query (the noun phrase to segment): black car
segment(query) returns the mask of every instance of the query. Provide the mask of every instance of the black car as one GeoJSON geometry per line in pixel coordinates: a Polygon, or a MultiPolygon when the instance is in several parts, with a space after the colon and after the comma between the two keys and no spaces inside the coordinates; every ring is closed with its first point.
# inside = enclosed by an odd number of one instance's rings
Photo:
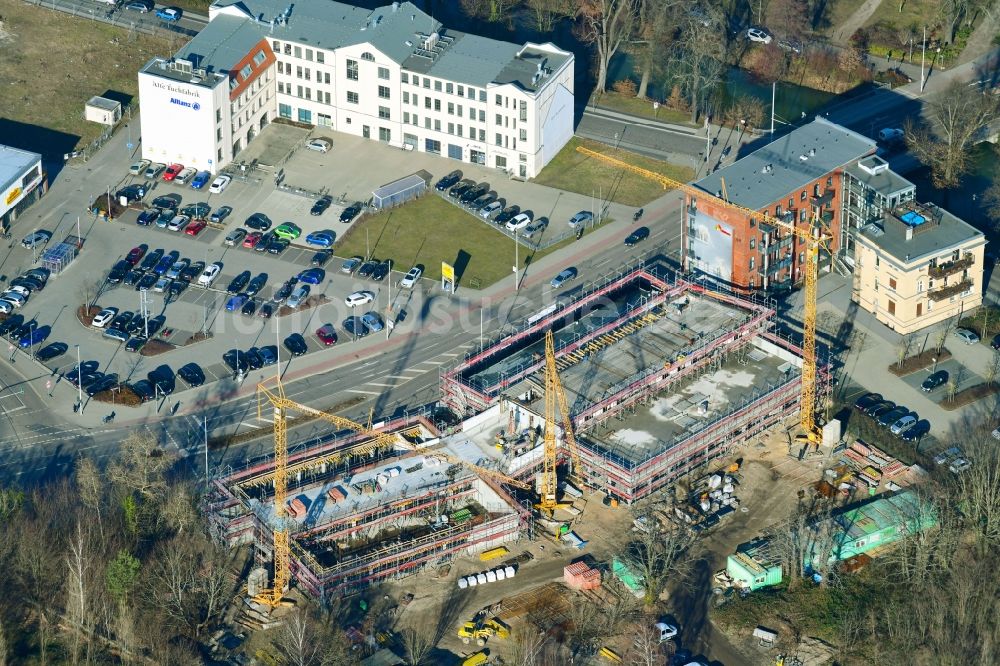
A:
{"type": "Polygon", "coordinates": [[[511,205],[506,208],[497,215],[494,219],[494,223],[498,225],[502,225],[520,213],[520,207],[517,205],[511,205]]]}
{"type": "Polygon", "coordinates": [[[131,311],[123,311],[114,317],[108,327],[126,330],[136,314],[131,311]]]}
{"type": "Polygon", "coordinates": [[[102,392],[109,390],[118,384],[118,377],[116,373],[111,373],[88,385],[85,390],[86,393],[90,398],[102,392]]]}
{"type": "Polygon", "coordinates": [[[324,249],[316,252],[312,257],[310,261],[310,266],[322,266],[330,259],[333,253],[331,249],[324,249]]]}
{"type": "Polygon", "coordinates": [[[258,241],[253,247],[253,251],[262,253],[266,252],[269,244],[274,237],[271,232],[267,232],[262,235],[258,241]]]}
{"type": "Polygon", "coordinates": [[[945,370],[938,370],[927,377],[921,384],[921,390],[924,392],[931,392],[936,388],[943,385],[949,381],[949,373],[945,370]]]}
{"type": "Polygon", "coordinates": [[[266,302],[262,303],[258,310],[257,314],[260,318],[269,319],[273,315],[274,307],[272,303],[266,302]]]}
{"type": "Polygon", "coordinates": [[[161,214],[160,208],[152,208],[144,211],[137,216],[136,224],[140,226],[149,226],[153,224],[161,214]]]}
{"type": "Polygon", "coordinates": [[[994,350],[1000,351],[1000,334],[996,334],[993,338],[990,345],[994,350]]]}
{"type": "Polygon", "coordinates": [[[893,401],[884,400],[871,406],[864,410],[865,414],[873,418],[876,418],[886,412],[893,410],[896,406],[893,401]]]}
{"type": "Polygon", "coordinates": [[[484,208],[498,199],[494,194],[489,193],[475,199],[469,206],[470,210],[477,212],[481,211],[484,208]]]}
{"type": "Polygon", "coordinates": [[[166,318],[165,315],[158,315],[158,316],[151,318],[148,323],[148,327],[149,335],[152,336],[154,335],[162,328],[165,323],[166,318]]]}
{"type": "Polygon", "coordinates": [[[20,286],[26,289],[30,292],[40,291],[44,289],[44,283],[36,279],[29,276],[19,276],[10,281],[10,287],[20,286]]]}
{"type": "Polygon", "coordinates": [[[294,289],[295,283],[294,279],[288,281],[281,286],[274,295],[272,300],[276,303],[282,303],[290,296],[293,289],[294,289]]]}
{"type": "Polygon", "coordinates": [[[253,347],[243,352],[250,370],[255,370],[260,368],[263,366],[263,362],[260,356],[257,348],[253,347]]]}
{"type": "Polygon", "coordinates": [[[133,392],[142,402],[150,401],[155,399],[156,393],[152,383],[145,379],[142,379],[130,385],[130,387],[133,392]]]}
{"type": "Polygon", "coordinates": [[[265,231],[269,230],[272,225],[271,221],[265,214],[257,212],[247,218],[244,224],[248,228],[256,230],[265,231]]]}
{"type": "Polygon", "coordinates": [[[199,202],[185,207],[179,212],[183,215],[187,215],[192,220],[207,220],[211,213],[211,207],[206,202],[199,202]]]}
{"type": "Polygon", "coordinates": [[[154,273],[147,273],[135,284],[135,290],[140,291],[147,291],[151,289],[158,280],[158,276],[154,273]]]}
{"type": "Polygon", "coordinates": [[[132,353],[136,353],[144,346],[147,341],[146,337],[138,336],[134,336],[129,338],[125,345],[125,351],[132,353]]]}
{"type": "Polygon", "coordinates": [[[144,256],[139,268],[144,272],[152,270],[161,260],[164,254],[164,250],[159,248],[144,256]]]}
{"type": "Polygon", "coordinates": [[[363,278],[371,278],[379,262],[375,260],[367,260],[359,268],[357,272],[358,277],[363,278]]]}
{"type": "Polygon", "coordinates": [[[179,274],[179,278],[184,281],[191,282],[203,272],[206,266],[205,261],[196,261],[188,266],[179,274]]]}
{"type": "Polygon", "coordinates": [[[133,184],[121,189],[116,192],[115,197],[117,199],[126,198],[129,203],[132,203],[141,200],[145,195],[147,191],[146,186],[141,184],[133,184]]]}
{"type": "Polygon", "coordinates": [[[247,316],[253,316],[256,310],[257,306],[257,302],[253,298],[249,298],[244,304],[241,310],[241,314],[247,316]]]}
{"type": "Polygon", "coordinates": [[[355,316],[346,318],[342,323],[342,326],[347,333],[352,337],[364,337],[369,333],[369,329],[363,322],[361,317],[355,316]]]}
{"type": "Polygon", "coordinates": [[[55,342],[47,345],[37,352],[35,356],[36,359],[43,362],[46,361],[51,360],[65,353],[68,349],[68,344],[61,342],[55,342]]]}
{"type": "Polygon", "coordinates": [[[285,239],[275,238],[268,243],[266,249],[268,253],[277,255],[282,253],[289,245],[289,241],[285,239]]]}
{"type": "Polygon", "coordinates": [[[458,199],[471,188],[475,186],[475,182],[471,180],[466,179],[453,186],[448,193],[448,197],[458,199]]]}
{"type": "Polygon", "coordinates": [[[293,356],[300,356],[305,354],[308,350],[306,342],[302,335],[298,333],[293,333],[283,340],[283,344],[293,356]]]}
{"type": "Polygon", "coordinates": [[[7,336],[13,331],[14,331],[22,325],[24,321],[24,316],[21,314],[12,314],[7,319],[0,323],[0,336],[7,336]]]}
{"type": "Polygon", "coordinates": [[[145,319],[138,313],[131,321],[125,329],[127,333],[134,336],[143,333],[145,330],[145,319]]]}
{"type": "Polygon", "coordinates": [[[459,182],[463,175],[461,171],[456,170],[443,177],[436,183],[435,187],[437,191],[445,191],[459,182]]]}
{"type": "Polygon", "coordinates": [[[23,324],[11,333],[9,337],[15,341],[15,342],[28,335],[34,332],[39,326],[38,322],[35,320],[30,320],[23,324]]]}
{"type": "Polygon", "coordinates": [[[122,283],[127,286],[131,286],[134,287],[141,279],[144,274],[142,270],[137,268],[133,268],[127,273],[123,279],[122,283]]]}
{"type": "Polygon", "coordinates": [[[109,272],[106,279],[107,283],[112,284],[117,284],[123,281],[123,280],[132,267],[130,263],[124,260],[117,261],[109,272]]]}
{"type": "Polygon", "coordinates": [[[331,196],[327,195],[324,195],[314,203],[310,211],[310,215],[317,216],[322,215],[332,204],[333,200],[331,196]]]}
{"type": "Polygon", "coordinates": [[[387,260],[377,264],[373,270],[370,278],[375,281],[380,281],[388,275],[391,269],[391,260],[387,260]]]}
{"type": "Polygon", "coordinates": [[[191,388],[202,386],[205,381],[205,375],[201,368],[195,363],[188,363],[180,368],[176,374],[191,388]]]}
{"type": "Polygon", "coordinates": [[[278,350],[276,345],[270,345],[259,348],[257,351],[261,359],[263,368],[264,367],[275,364],[278,360],[278,350]]]}
{"type": "Polygon", "coordinates": [[[242,371],[244,372],[249,369],[249,365],[245,356],[245,353],[237,349],[231,349],[223,354],[223,362],[235,373],[242,371]]]}
{"type": "Polygon", "coordinates": [[[490,186],[489,184],[484,182],[474,186],[468,189],[461,194],[459,198],[459,201],[464,204],[469,204],[489,192],[490,186]]]}
{"type": "Polygon", "coordinates": [[[915,424],[901,433],[900,438],[905,442],[913,442],[917,441],[925,435],[929,433],[931,428],[929,421],[922,419],[915,424]]]}
{"type": "Polygon", "coordinates": [[[98,371],[83,374],[79,382],[79,387],[85,389],[89,386],[104,379],[105,373],[98,371]]]}
{"type": "Polygon", "coordinates": [[[167,365],[161,365],[148,373],[147,378],[157,391],[163,395],[169,395],[174,391],[175,385],[175,375],[171,368],[167,365]]]}
{"type": "Polygon", "coordinates": [[[248,282],[245,292],[250,298],[257,295],[263,288],[266,284],[269,277],[267,273],[260,273],[248,282]]]}
{"type": "Polygon", "coordinates": [[[186,281],[182,280],[173,280],[170,284],[168,290],[169,294],[171,298],[175,298],[181,294],[188,286],[190,283],[186,281]]]}
{"type": "Polygon", "coordinates": [[[156,197],[152,202],[152,205],[156,208],[163,210],[167,209],[172,210],[176,210],[181,202],[181,198],[180,195],[174,194],[169,194],[156,197]]]}
{"type": "Polygon", "coordinates": [[[79,366],[73,365],[71,370],[64,375],[65,379],[74,386],[79,385],[79,377],[93,374],[99,366],[99,362],[95,360],[81,362],[79,366]]]}
{"type": "Polygon", "coordinates": [[[628,247],[632,247],[636,245],[640,242],[648,238],[650,234],[649,228],[645,227],[640,227],[636,229],[625,238],[624,244],[628,247]]]}
{"type": "Polygon", "coordinates": [[[883,401],[883,396],[878,393],[867,393],[856,401],[854,405],[855,409],[863,412],[869,408],[883,401]]]}
{"type": "Polygon", "coordinates": [[[362,202],[355,202],[343,210],[339,218],[341,223],[349,223],[362,212],[363,206],[362,202]]]}
{"type": "Polygon", "coordinates": [[[213,212],[209,220],[214,223],[222,223],[231,213],[233,209],[229,206],[222,206],[213,212]]]}
{"type": "Polygon", "coordinates": [[[240,293],[248,284],[251,279],[252,275],[249,270],[245,270],[232,279],[227,288],[227,293],[233,295],[240,293]]]}

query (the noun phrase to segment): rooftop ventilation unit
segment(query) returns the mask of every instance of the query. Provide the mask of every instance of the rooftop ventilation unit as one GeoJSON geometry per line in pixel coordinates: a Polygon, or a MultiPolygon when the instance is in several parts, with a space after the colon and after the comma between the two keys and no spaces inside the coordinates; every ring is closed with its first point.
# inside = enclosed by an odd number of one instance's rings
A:
{"type": "Polygon", "coordinates": [[[176,59],[173,64],[173,69],[176,71],[188,74],[192,74],[192,62],[188,60],[182,59],[176,59]]]}
{"type": "Polygon", "coordinates": [[[393,14],[398,12],[400,7],[400,3],[398,1],[392,3],[392,10],[393,14]]]}
{"type": "Polygon", "coordinates": [[[808,154],[811,158],[812,157],[816,155],[816,150],[817,149],[814,148],[810,149],[808,154]]]}

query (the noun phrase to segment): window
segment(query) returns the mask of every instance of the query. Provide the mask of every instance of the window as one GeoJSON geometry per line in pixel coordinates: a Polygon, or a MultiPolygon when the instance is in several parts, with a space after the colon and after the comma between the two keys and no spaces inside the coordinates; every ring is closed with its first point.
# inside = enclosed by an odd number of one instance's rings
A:
{"type": "Polygon", "coordinates": [[[457,128],[457,135],[460,137],[464,136],[463,135],[463,126],[460,124],[458,124],[456,130],[457,128]]]}
{"type": "Polygon", "coordinates": [[[502,126],[503,122],[503,116],[500,114],[496,114],[495,117],[495,124],[498,126],[502,126]]]}
{"type": "Polygon", "coordinates": [[[387,107],[379,106],[378,115],[380,119],[390,119],[390,109],[387,107]]]}
{"type": "Polygon", "coordinates": [[[916,308],[916,316],[918,317],[922,316],[922,303],[917,303],[916,308]]]}
{"type": "Polygon", "coordinates": [[[217,128],[217,141],[221,141],[222,139],[222,130],[221,128],[217,128]]]}
{"type": "Polygon", "coordinates": [[[519,136],[521,141],[527,141],[527,132],[524,128],[519,131],[519,136]]]}
{"type": "Polygon", "coordinates": [[[448,94],[453,94],[454,90],[453,84],[450,82],[448,82],[445,87],[445,92],[448,94]]]}
{"type": "Polygon", "coordinates": [[[284,50],[283,51],[284,55],[291,55],[292,53],[292,49],[291,45],[286,43],[284,46],[284,50]]]}
{"type": "Polygon", "coordinates": [[[888,314],[894,316],[895,314],[895,307],[896,305],[894,301],[888,299],[887,304],[888,314]]]}
{"type": "Polygon", "coordinates": [[[379,79],[385,80],[389,80],[390,76],[389,68],[379,66],[377,75],[379,79]]]}
{"type": "Polygon", "coordinates": [[[897,282],[895,278],[890,277],[889,280],[889,288],[893,290],[896,290],[897,286],[897,282]]]}
{"type": "Polygon", "coordinates": [[[440,99],[434,99],[434,110],[440,112],[441,110],[441,103],[440,99]]]}
{"type": "Polygon", "coordinates": [[[391,142],[391,129],[379,127],[379,141],[384,142],[391,142]]]}
{"type": "Polygon", "coordinates": [[[406,90],[401,94],[403,95],[402,100],[404,104],[408,104],[409,102],[409,94],[406,90]]]}
{"type": "Polygon", "coordinates": [[[328,105],[331,104],[331,95],[328,91],[321,94],[323,94],[323,99],[324,103],[328,105]]]}
{"type": "Polygon", "coordinates": [[[296,78],[303,78],[303,71],[301,66],[296,66],[296,78]]]}
{"type": "Polygon", "coordinates": [[[479,90],[479,101],[483,103],[487,102],[487,94],[485,90],[479,90]]]}
{"type": "Polygon", "coordinates": [[[495,97],[495,104],[499,106],[502,105],[502,97],[500,94],[496,94],[495,97]]]}
{"type": "Polygon", "coordinates": [[[457,94],[460,98],[464,96],[464,86],[462,85],[458,85],[457,88],[457,94]]]}
{"type": "Polygon", "coordinates": [[[495,144],[502,147],[503,143],[503,138],[502,134],[496,132],[495,137],[495,144]]]}
{"type": "Polygon", "coordinates": [[[432,101],[430,97],[425,96],[424,99],[424,106],[427,110],[432,108],[432,101]]]}
{"type": "Polygon", "coordinates": [[[418,86],[420,83],[420,77],[416,75],[414,75],[412,81],[413,85],[418,86]]]}
{"type": "Polygon", "coordinates": [[[301,47],[295,45],[294,50],[294,57],[299,58],[303,57],[302,56],[302,51],[301,47]]]}
{"type": "MultiPolygon", "coordinates": [[[[322,72],[323,78],[323,83],[327,84],[331,84],[330,73],[328,72],[324,72],[323,74],[322,72]]],[[[320,74],[318,71],[317,73],[317,80],[319,80],[319,76],[320,74]]]]}
{"type": "Polygon", "coordinates": [[[749,245],[750,249],[754,249],[755,247],[755,238],[751,238],[749,242],[749,245]]]}
{"type": "Polygon", "coordinates": [[[216,123],[221,122],[222,118],[221,110],[220,109],[216,109],[216,123]]]}
{"type": "Polygon", "coordinates": [[[787,205],[788,210],[792,210],[794,206],[794,199],[789,197],[787,205]]]}
{"type": "Polygon", "coordinates": [[[262,64],[266,57],[263,51],[259,51],[254,55],[253,60],[254,64],[258,66],[262,64]]]}
{"type": "Polygon", "coordinates": [[[373,61],[375,60],[373,55],[369,52],[364,52],[361,56],[362,61],[363,60],[369,61],[373,61]]]}
{"type": "Polygon", "coordinates": [[[486,141],[486,133],[485,129],[479,129],[478,132],[478,139],[481,143],[486,141]]]}
{"type": "Polygon", "coordinates": [[[435,80],[434,83],[434,90],[438,92],[442,91],[442,84],[440,80],[435,80]]]}
{"type": "Polygon", "coordinates": [[[312,112],[307,109],[300,108],[298,111],[298,121],[303,123],[307,123],[311,124],[312,120],[312,112]]]}
{"type": "Polygon", "coordinates": [[[832,175],[831,177],[827,177],[826,182],[826,186],[828,187],[832,187],[833,183],[832,175]]]}
{"type": "Polygon", "coordinates": [[[252,72],[252,68],[249,64],[240,69],[240,77],[245,80],[249,78],[252,72]]]}
{"type": "Polygon", "coordinates": [[[807,193],[804,189],[800,194],[800,201],[805,201],[807,197],[807,193]]]}
{"type": "Polygon", "coordinates": [[[455,128],[454,123],[449,122],[447,125],[447,131],[450,135],[455,133],[455,128]]]}
{"type": "Polygon", "coordinates": [[[401,73],[401,82],[404,83],[408,83],[409,81],[409,77],[408,73],[403,72],[405,73],[401,73]]]}
{"type": "Polygon", "coordinates": [[[922,293],[924,290],[924,285],[922,280],[919,280],[917,284],[917,293],[922,293]]]}
{"type": "Polygon", "coordinates": [[[282,61],[278,61],[277,64],[278,73],[280,74],[284,74],[284,64],[282,61]]]}
{"type": "Polygon", "coordinates": [[[380,85],[378,88],[378,97],[382,99],[390,99],[390,91],[389,87],[380,85]]]}
{"type": "Polygon", "coordinates": [[[506,168],[507,164],[506,157],[502,156],[495,156],[495,164],[497,168],[506,168]]]}
{"type": "Polygon", "coordinates": [[[284,83],[279,81],[277,84],[277,87],[278,93],[284,94],[285,92],[285,85],[284,83]]]}
{"type": "Polygon", "coordinates": [[[348,59],[346,62],[346,71],[347,79],[355,81],[359,80],[358,62],[354,60],[348,59]]]}
{"type": "Polygon", "coordinates": [[[308,62],[313,60],[313,50],[309,48],[305,49],[305,58],[308,62]]]}
{"type": "Polygon", "coordinates": [[[441,150],[441,146],[440,141],[435,140],[431,139],[425,139],[425,151],[431,153],[440,154],[441,150]]]}
{"type": "Polygon", "coordinates": [[[305,99],[310,100],[311,100],[311,88],[307,87],[306,87],[304,91],[305,93],[305,99]]]}
{"type": "Polygon", "coordinates": [[[437,131],[441,131],[441,121],[435,118],[434,123],[434,130],[437,131]]]}
{"type": "Polygon", "coordinates": [[[424,125],[426,129],[430,130],[431,128],[431,120],[429,117],[425,117],[424,121],[424,125]]]}
{"type": "Polygon", "coordinates": [[[280,42],[276,41],[272,41],[272,50],[276,53],[280,53],[280,42]]]}
{"type": "Polygon", "coordinates": [[[347,103],[358,104],[359,102],[359,94],[356,92],[347,91],[347,103]]]}
{"type": "Polygon", "coordinates": [[[303,88],[300,84],[300,86],[297,86],[297,97],[302,98],[303,96],[303,88]]]}
{"type": "Polygon", "coordinates": [[[404,111],[403,114],[403,123],[405,124],[409,124],[410,122],[410,113],[404,111]]]}
{"type": "Polygon", "coordinates": [[[447,104],[447,113],[450,115],[454,115],[454,113],[455,107],[453,103],[449,102],[447,104]]]}
{"type": "Polygon", "coordinates": [[[428,89],[430,88],[430,81],[427,77],[423,77],[423,88],[428,89]]]}
{"type": "Polygon", "coordinates": [[[457,107],[457,114],[460,118],[463,114],[463,107],[460,103],[457,107]]]}
{"type": "Polygon", "coordinates": [[[307,81],[311,80],[311,72],[309,68],[305,68],[304,71],[304,77],[307,81]]]}
{"type": "Polygon", "coordinates": [[[325,59],[324,54],[322,51],[316,51],[316,62],[320,64],[324,64],[325,63],[325,59]]]}
{"type": "Polygon", "coordinates": [[[750,257],[749,262],[749,270],[754,270],[755,266],[755,259],[754,257],[750,257]]]}

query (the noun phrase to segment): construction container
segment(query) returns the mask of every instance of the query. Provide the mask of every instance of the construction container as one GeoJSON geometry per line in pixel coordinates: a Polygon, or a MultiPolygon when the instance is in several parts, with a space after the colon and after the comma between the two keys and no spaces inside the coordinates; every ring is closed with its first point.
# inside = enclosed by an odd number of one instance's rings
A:
{"type": "Polygon", "coordinates": [[[458,587],[461,589],[466,589],[469,585],[468,586],[468,582],[465,577],[460,577],[458,580],[458,587]]]}
{"type": "Polygon", "coordinates": [[[484,573],[480,573],[476,575],[477,584],[482,585],[487,583],[487,579],[485,574],[484,573]]]}
{"type": "Polygon", "coordinates": [[[491,583],[496,582],[497,578],[495,572],[491,570],[486,572],[485,576],[488,583],[491,583]]]}
{"type": "Polygon", "coordinates": [[[474,587],[478,585],[478,581],[477,576],[473,575],[471,575],[466,578],[468,587],[474,587]]]}
{"type": "Polygon", "coordinates": [[[389,480],[389,476],[384,473],[379,473],[376,477],[376,481],[383,486],[387,484],[389,480]]]}
{"type": "Polygon", "coordinates": [[[335,503],[343,501],[347,498],[347,493],[343,489],[338,486],[334,486],[329,490],[327,494],[330,500],[335,503]]]}
{"type": "Polygon", "coordinates": [[[513,566],[508,565],[504,569],[504,573],[505,571],[506,578],[513,578],[515,575],[515,570],[513,566]]]}
{"type": "Polygon", "coordinates": [[[564,494],[574,498],[579,499],[583,497],[583,493],[571,484],[567,483],[563,485],[562,490],[564,494]]]}
{"type": "Polygon", "coordinates": [[[305,503],[298,497],[288,503],[287,508],[289,514],[294,518],[298,519],[305,516],[306,512],[306,508],[305,503]]]}
{"type": "Polygon", "coordinates": [[[502,546],[488,550],[480,554],[481,561],[488,561],[505,555],[509,552],[508,548],[502,546]]]}
{"type": "Polygon", "coordinates": [[[499,568],[495,570],[496,578],[498,581],[506,580],[506,576],[505,569],[501,568],[499,568]]]}

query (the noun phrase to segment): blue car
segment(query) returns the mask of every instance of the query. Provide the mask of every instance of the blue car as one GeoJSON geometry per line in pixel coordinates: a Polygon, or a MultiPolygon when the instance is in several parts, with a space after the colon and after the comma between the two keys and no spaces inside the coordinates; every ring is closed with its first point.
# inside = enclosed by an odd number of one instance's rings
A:
{"type": "Polygon", "coordinates": [[[199,171],[191,181],[191,188],[196,189],[201,189],[208,183],[211,178],[210,172],[206,171],[199,171]]]}
{"type": "Polygon", "coordinates": [[[182,15],[182,10],[177,7],[166,7],[158,9],[155,13],[155,16],[165,21],[174,22],[179,21],[182,15]]]}
{"type": "Polygon", "coordinates": [[[312,268],[303,271],[297,276],[299,281],[307,284],[316,285],[320,284],[325,277],[325,271],[320,268],[312,268]]]}
{"type": "Polygon", "coordinates": [[[333,245],[335,238],[335,232],[328,230],[323,230],[321,231],[313,232],[308,235],[305,242],[310,245],[316,246],[322,248],[328,248],[333,245]]]}
{"type": "Polygon", "coordinates": [[[176,250],[171,252],[163,256],[153,269],[153,273],[158,276],[162,276],[179,258],[179,254],[176,250]]]}
{"type": "Polygon", "coordinates": [[[143,211],[138,217],[136,223],[141,226],[148,226],[154,223],[160,215],[159,209],[154,208],[143,211]]]}
{"type": "Polygon", "coordinates": [[[46,340],[51,332],[51,327],[47,325],[44,325],[33,330],[20,338],[19,345],[22,348],[27,349],[46,340]]]}
{"type": "Polygon", "coordinates": [[[232,312],[240,310],[247,301],[248,299],[247,294],[240,293],[229,298],[226,304],[226,311],[232,312]]]}

